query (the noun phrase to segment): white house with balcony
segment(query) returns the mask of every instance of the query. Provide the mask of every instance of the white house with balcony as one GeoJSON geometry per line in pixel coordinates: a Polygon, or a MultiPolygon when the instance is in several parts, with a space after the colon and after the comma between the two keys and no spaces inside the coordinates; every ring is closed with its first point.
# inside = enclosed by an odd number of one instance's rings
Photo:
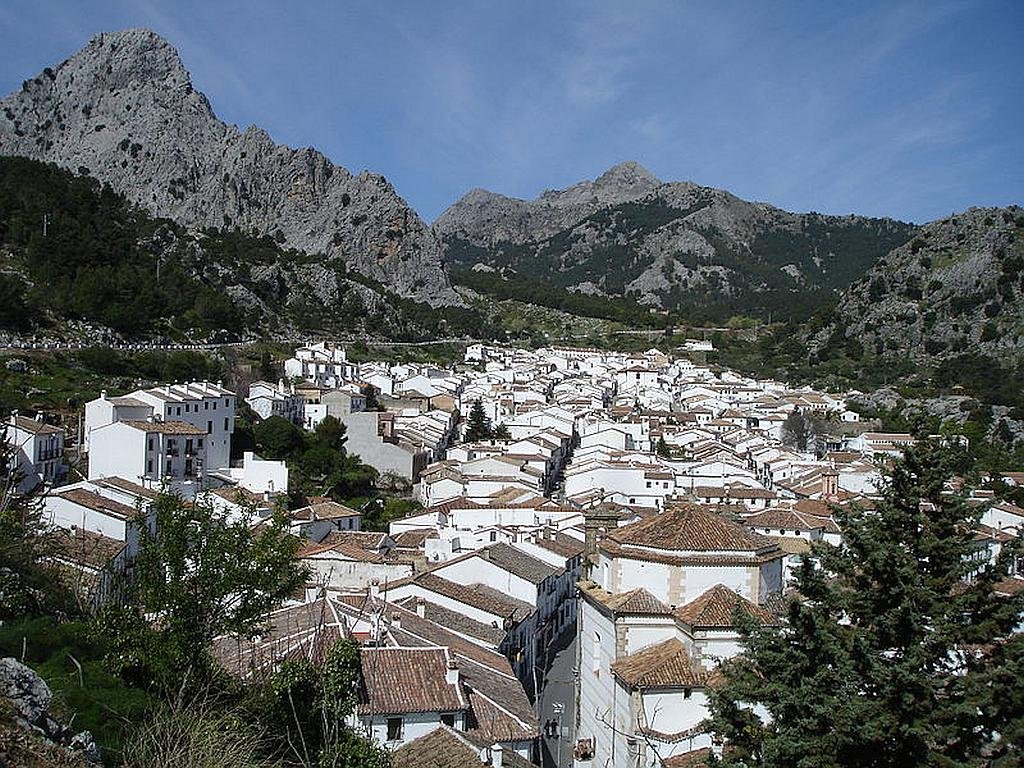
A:
{"type": "Polygon", "coordinates": [[[60,482],[68,472],[64,460],[64,430],[45,423],[40,415],[35,418],[22,417],[15,410],[5,426],[3,438],[11,450],[8,471],[18,477],[17,491],[26,492],[40,485],[53,485],[60,482]]]}
{"type": "MultiPolygon", "coordinates": [[[[97,430],[117,422],[142,422],[151,418],[165,423],[178,422],[190,425],[203,434],[205,470],[230,467],[230,444],[234,426],[236,402],[235,393],[219,384],[205,381],[160,386],[136,391],[123,397],[109,398],[105,392],[85,406],[85,439],[90,455],[90,462],[95,461],[93,440],[97,430]]],[[[107,463],[103,458],[99,457],[100,462],[107,463]]]]}

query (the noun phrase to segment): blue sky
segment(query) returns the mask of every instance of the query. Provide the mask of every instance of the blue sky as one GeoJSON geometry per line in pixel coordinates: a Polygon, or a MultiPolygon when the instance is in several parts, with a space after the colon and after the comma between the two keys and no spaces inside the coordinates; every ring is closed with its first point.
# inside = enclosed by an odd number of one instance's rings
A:
{"type": "Polygon", "coordinates": [[[0,91],[8,93],[46,66],[62,61],[96,33],[132,26],[149,26],[170,40],[221,118],[241,126],[260,124],[280,143],[317,147],[340,165],[383,173],[428,221],[475,185],[526,199],[598,174],[618,161],[635,158],[664,180],[691,180],[793,210],[892,216],[913,221],[930,220],[973,205],[1024,203],[1024,2],[733,2],[566,1],[276,2],[7,0],[0,6],[0,91]]]}

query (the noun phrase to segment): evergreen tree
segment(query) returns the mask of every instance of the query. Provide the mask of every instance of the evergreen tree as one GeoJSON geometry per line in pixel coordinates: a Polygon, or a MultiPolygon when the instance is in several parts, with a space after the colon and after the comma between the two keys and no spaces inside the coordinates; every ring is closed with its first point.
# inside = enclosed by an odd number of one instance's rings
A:
{"type": "Polygon", "coordinates": [[[480,400],[476,400],[472,405],[464,434],[464,442],[475,442],[490,439],[493,435],[491,425],[480,400]]]}
{"type": "Polygon", "coordinates": [[[511,442],[512,437],[508,428],[503,422],[494,430],[493,439],[505,442],[511,442]]]}
{"type": "Polygon", "coordinates": [[[671,458],[671,452],[668,445],[663,437],[659,437],[656,446],[656,453],[659,457],[666,458],[671,458]]]}
{"type": "Polygon", "coordinates": [[[962,453],[928,440],[910,451],[887,474],[881,498],[874,510],[835,509],[845,542],[842,547],[819,546],[800,566],[795,584],[800,598],[789,601],[784,630],[743,626],[745,654],[723,665],[724,684],[711,695],[711,726],[732,745],[723,760],[730,766],[1011,766],[1024,759],[1024,635],[1016,634],[1024,607],[1024,592],[1008,598],[993,590],[1022,551],[1019,540],[1005,546],[994,564],[978,560],[973,531],[982,511],[946,489],[946,481],[966,468],[962,453]]]}

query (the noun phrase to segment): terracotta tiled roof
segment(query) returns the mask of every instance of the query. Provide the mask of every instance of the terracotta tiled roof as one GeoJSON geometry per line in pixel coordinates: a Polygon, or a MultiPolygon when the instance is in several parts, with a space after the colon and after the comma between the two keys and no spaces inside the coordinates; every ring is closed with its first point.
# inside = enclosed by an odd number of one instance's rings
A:
{"type": "Polygon", "coordinates": [[[673,638],[649,647],[613,662],[611,669],[614,675],[631,688],[656,688],[701,687],[707,682],[708,672],[695,667],[683,643],[677,639],[673,638]]]}
{"type": "Polygon", "coordinates": [[[268,626],[257,639],[226,634],[213,640],[211,653],[224,669],[232,674],[242,678],[261,674],[273,668],[284,659],[303,658],[318,663],[324,659],[328,649],[343,637],[344,629],[336,612],[328,601],[322,599],[277,610],[270,615],[268,626]]]}
{"type": "Polygon", "coordinates": [[[617,529],[609,534],[609,538],[624,546],[636,546],[664,550],[678,550],[694,552],[713,551],[757,552],[775,546],[773,542],[760,535],[749,533],[741,525],[696,505],[683,503],[675,503],[669,505],[663,513],[617,529]]]}
{"type": "Polygon", "coordinates": [[[518,622],[533,612],[534,606],[491,588],[481,584],[461,585],[430,572],[423,572],[406,581],[397,582],[391,586],[396,588],[402,584],[412,582],[428,590],[477,608],[498,617],[511,617],[518,622]]]}
{"type": "Polygon", "coordinates": [[[479,550],[479,556],[516,576],[536,585],[540,584],[546,579],[558,573],[560,570],[505,543],[497,543],[479,550]]]}
{"type": "Polygon", "coordinates": [[[400,532],[393,536],[396,547],[403,549],[421,549],[424,547],[426,540],[438,538],[438,534],[436,530],[432,528],[420,528],[400,532]]]}
{"type": "Polygon", "coordinates": [[[312,504],[292,511],[290,515],[294,520],[301,521],[329,520],[361,516],[360,512],[332,500],[320,503],[312,504]]]}
{"type": "Polygon", "coordinates": [[[17,428],[23,431],[35,434],[63,434],[63,430],[39,420],[22,416],[13,416],[11,418],[17,428]]]}
{"type": "Polygon", "coordinates": [[[106,478],[89,481],[94,485],[107,488],[113,488],[137,496],[153,500],[157,498],[158,492],[127,480],[116,476],[112,476],[106,478]]]}
{"type": "Polygon", "coordinates": [[[497,648],[505,637],[506,633],[500,628],[473,619],[461,613],[420,598],[407,598],[396,603],[409,610],[418,612],[422,610],[424,618],[459,634],[474,638],[497,648]]]}
{"type": "Polygon", "coordinates": [[[774,625],[776,621],[772,614],[760,606],[748,600],[722,584],[717,584],[692,601],[676,609],[674,615],[693,627],[710,628],[728,628],[734,626],[733,617],[736,607],[765,624],[774,625]]]}
{"type": "Polygon", "coordinates": [[[137,510],[133,507],[107,498],[94,491],[90,491],[83,488],[73,488],[54,494],[57,498],[62,498],[85,507],[122,520],[131,520],[136,516],[137,510]]]}
{"type": "Polygon", "coordinates": [[[391,754],[390,759],[393,768],[479,768],[483,765],[478,752],[463,736],[446,726],[442,725],[425,735],[405,744],[391,754]]]}
{"type": "Polygon", "coordinates": [[[121,423],[138,430],[148,433],[156,433],[172,435],[201,436],[205,436],[207,432],[191,424],[181,421],[151,421],[127,420],[119,423],[121,423]]]}
{"type": "Polygon", "coordinates": [[[621,593],[611,593],[601,588],[591,581],[580,582],[578,586],[582,594],[595,600],[615,614],[630,615],[668,615],[672,612],[669,607],[642,588],[637,588],[633,590],[621,593]]]}
{"type": "Polygon", "coordinates": [[[377,715],[425,712],[449,712],[467,709],[468,702],[460,683],[448,683],[446,679],[450,657],[447,648],[365,647],[361,650],[360,659],[363,687],[359,709],[361,713],[377,715]]]}
{"type": "Polygon", "coordinates": [[[63,560],[94,569],[99,570],[103,568],[125,548],[125,542],[105,536],[97,532],[89,531],[73,526],[70,530],[58,529],[53,533],[53,539],[59,549],[58,557],[63,560]]]}
{"type": "Polygon", "coordinates": [[[582,555],[584,551],[584,543],[573,537],[560,532],[555,532],[550,538],[538,537],[536,543],[540,547],[564,558],[569,559],[582,555]]]}
{"type": "Polygon", "coordinates": [[[751,515],[745,519],[745,525],[756,528],[768,528],[802,530],[807,531],[826,528],[822,518],[812,515],[805,515],[793,510],[781,508],[773,508],[751,515]]]}

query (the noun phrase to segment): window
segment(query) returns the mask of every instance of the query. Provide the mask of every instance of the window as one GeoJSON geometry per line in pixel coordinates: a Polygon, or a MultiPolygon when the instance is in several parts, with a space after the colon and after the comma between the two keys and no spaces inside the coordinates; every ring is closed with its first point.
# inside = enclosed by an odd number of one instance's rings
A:
{"type": "Polygon", "coordinates": [[[592,652],[592,670],[594,673],[599,675],[600,669],[600,637],[599,633],[595,632],[593,637],[592,652]]]}
{"type": "Polygon", "coordinates": [[[690,698],[692,694],[692,690],[689,688],[685,688],[684,691],[684,698],[688,699],[689,698],[690,698]]]}
{"type": "Polygon", "coordinates": [[[154,450],[154,439],[151,437],[149,437],[147,443],[147,448],[150,452],[154,450]]]}
{"type": "Polygon", "coordinates": [[[147,474],[149,474],[153,472],[153,460],[148,458],[147,463],[147,474]]]}
{"type": "Polygon", "coordinates": [[[402,739],[403,721],[401,717],[387,718],[387,741],[398,741],[402,739]]]}
{"type": "Polygon", "coordinates": [[[224,422],[224,429],[226,432],[229,428],[229,419],[225,417],[224,422]]]}
{"type": "Polygon", "coordinates": [[[230,398],[225,398],[225,407],[230,407],[230,398]]]}
{"type": "Polygon", "coordinates": [[[208,410],[209,408],[209,403],[208,401],[204,401],[203,406],[204,404],[204,410],[208,410]]]}
{"type": "Polygon", "coordinates": [[[187,454],[193,453],[193,439],[186,439],[185,444],[185,450],[187,454]]]}
{"type": "Polygon", "coordinates": [[[198,438],[197,441],[197,448],[202,450],[204,442],[203,438],[198,438]]]}
{"type": "Polygon", "coordinates": [[[208,433],[212,433],[213,429],[213,422],[208,420],[207,425],[207,431],[208,433]]]}
{"type": "Polygon", "coordinates": [[[180,416],[182,412],[181,407],[182,406],[178,406],[176,409],[176,415],[180,416]]]}
{"type": "Polygon", "coordinates": [[[454,729],[455,727],[455,713],[445,713],[441,715],[441,720],[442,724],[454,729]]]}
{"type": "Polygon", "coordinates": [[[652,485],[650,481],[648,481],[647,480],[646,485],[647,488],[651,488],[652,485]]]}

